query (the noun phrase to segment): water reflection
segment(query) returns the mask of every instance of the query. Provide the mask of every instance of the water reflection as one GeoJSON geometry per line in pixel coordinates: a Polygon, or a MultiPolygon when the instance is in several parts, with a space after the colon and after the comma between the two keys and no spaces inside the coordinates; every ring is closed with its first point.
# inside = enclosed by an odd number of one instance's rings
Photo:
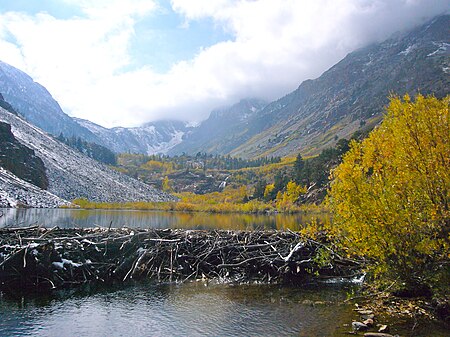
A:
{"type": "Polygon", "coordinates": [[[0,335],[23,336],[28,335],[51,336],[239,336],[255,335],[266,336],[334,336],[344,332],[343,323],[348,322],[353,314],[351,306],[339,304],[345,294],[344,290],[334,288],[310,291],[298,288],[256,285],[239,286],[223,285],[206,286],[202,283],[193,283],[182,285],[141,285],[121,290],[98,293],[87,296],[71,296],[67,298],[57,298],[45,301],[33,300],[8,300],[0,297],[0,335]],[[315,305],[305,301],[306,298],[316,298],[321,300],[315,305]]]}
{"type": "Polygon", "coordinates": [[[3,215],[0,219],[0,227],[13,226],[25,226],[36,224],[48,227],[58,226],[63,228],[78,227],[90,227],[97,226],[108,227],[112,222],[112,227],[153,228],[177,228],[200,229],[238,229],[242,230],[249,229],[285,229],[298,230],[305,224],[309,223],[313,218],[317,218],[321,221],[326,221],[327,214],[300,214],[290,215],[282,214],[264,215],[242,214],[218,214],[148,211],[118,210],[47,209],[2,209],[3,215]]]}

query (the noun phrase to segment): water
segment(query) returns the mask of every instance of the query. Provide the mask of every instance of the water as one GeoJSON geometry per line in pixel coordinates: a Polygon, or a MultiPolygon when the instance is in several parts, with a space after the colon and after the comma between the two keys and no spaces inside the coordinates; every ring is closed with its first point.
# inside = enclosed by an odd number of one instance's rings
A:
{"type": "Polygon", "coordinates": [[[345,295],[345,290],[333,287],[321,290],[259,285],[234,286],[230,285],[206,285],[200,281],[182,285],[137,285],[122,289],[94,293],[89,296],[78,294],[56,298],[14,299],[0,298],[0,336],[168,336],[329,336],[343,334],[349,329],[342,324],[350,322],[353,315],[352,306],[339,304],[345,295]]]}
{"type": "Polygon", "coordinates": [[[282,214],[264,215],[242,214],[218,214],[151,211],[117,210],[94,210],[72,209],[0,209],[3,214],[0,218],[0,227],[11,226],[26,226],[37,224],[48,227],[58,226],[62,228],[79,227],[90,227],[97,226],[108,227],[112,221],[112,227],[153,228],[178,228],[201,229],[249,229],[285,229],[298,230],[306,223],[310,222],[313,218],[318,217],[323,221],[326,215],[322,214],[298,214],[290,215],[282,214]]]}
{"type": "MultiPolygon", "coordinates": [[[[0,336],[198,336],[334,336],[341,337],[348,336],[352,320],[358,319],[351,304],[342,303],[346,296],[352,289],[350,285],[329,285],[297,287],[266,285],[208,285],[202,282],[194,282],[181,285],[140,284],[118,289],[105,289],[101,291],[70,293],[64,292],[51,297],[26,297],[10,298],[0,294],[0,336]]],[[[430,337],[440,337],[449,336],[448,330],[437,324],[416,324],[413,332],[414,322],[397,322],[393,324],[379,319],[383,323],[390,323],[391,333],[403,336],[430,337]]]]}
{"type": "MultiPolygon", "coordinates": [[[[28,295],[15,298],[0,292],[0,336],[207,336],[347,336],[352,320],[358,319],[351,305],[342,302],[354,289],[355,285],[338,283],[330,285],[305,285],[301,287],[257,285],[208,284],[201,282],[193,282],[181,285],[159,285],[152,283],[142,283],[114,289],[65,291],[49,296],[28,295]]],[[[276,215],[266,216],[221,214],[157,212],[151,211],[40,209],[0,209],[0,226],[25,226],[36,224],[52,227],[91,227],[95,225],[108,227],[111,222],[113,227],[170,228],[255,229],[299,229],[312,218],[307,215],[276,215]]],[[[390,323],[392,332],[404,336],[430,336],[435,337],[450,336],[446,329],[437,324],[415,325],[414,321],[387,322],[380,319],[379,323],[390,323]]]]}

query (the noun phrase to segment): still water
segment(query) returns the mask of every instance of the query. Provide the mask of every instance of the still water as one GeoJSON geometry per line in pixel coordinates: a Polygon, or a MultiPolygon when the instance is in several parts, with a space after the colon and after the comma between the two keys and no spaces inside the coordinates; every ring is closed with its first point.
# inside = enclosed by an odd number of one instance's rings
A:
{"type": "Polygon", "coordinates": [[[345,294],[344,290],[333,287],[321,290],[257,285],[238,286],[224,285],[205,285],[202,281],[181,285],[136,285],[124,289],[104,291],[90,294],[75,294],[64,297],[29,299],[12,299],[0,298],[0,336],[330,336],[343,334],[349,329],[342,324],[350,322],[353,315],[352,306],[339,304],[345,294]]]}
{"type": "MultiPolygon", "coordinates": [[[[125,287],[96,290],[84,289],[71,292],[64,291],[50,296],[41,296],[37,294],[23,296],[0,293],[0,336],[201,336],[348,336],[351,321],[358,319],[351,305],[344,303],[345,298],[356,289],[354,284],[338,283],[316,285],[310,284],[298,286],[207,284],[203,282],[193,282],[180,285],[145,283],[129,285],[125,287]]],[[[112,221],[112,227],[226,229],[299,229],[317,215],[281,215],[259,216],[251,215],[159,212],[151,211],[42,209],[2,209],[0,213],[0,227],[11,226],[26,226],[37,224],[44,226],[75,227],[109,226],[112,221]]],[[[445,328],[438,325],[422,325],[415,322],[403,321],[392,323],[392,331],[403,336],[430,336],[435,337],[450,336],[445,328]]],[[[327,220],[322,217],[319,221],[327,220]]]]}
{"type": "Polygon", "coordinates": [[[60,228],[101,226],[108,227],[112,222],[112,227],[153,228],[176,228],[199,229],[250,229],[285,229],[298,230],[305,224],[311,222],[314,217],[322,221],[326,220],[327,214],[299,214],[289,215],[283,214],[263,215],[241,214],[222,214],[171,212],[153,211],[113,210],[56,209],[0,209],[0,227],[13,226],[27,226],[36,224],[48,227],[59,226],[60,228]]]}
{"type": "MultiPolygon", "coordinates": [[[[12,298],[0,294],[0,336],[182,336],[336,336],[341,337],[348,336],[352,320],[358,319],[351,304],[342,303],[347,294],[352,291],[352,285],[335,284],[318,286],[308,285],[297,287],[266,285],[234,285],[224,284],[208,285],[202,282],[194,282],[181,285],[140,284],[118,289],[104,289],[100,291],[87,291],[75,293],[61,293],[51,297],[22,297],[12,298]]],[[[391,332],[400,336],[439,337],[449,336],[448,331],[435,323],[426,325],[411,321],[388,322],[379,317],[379,322],[388,323],[391,327],[391,332]]]]}

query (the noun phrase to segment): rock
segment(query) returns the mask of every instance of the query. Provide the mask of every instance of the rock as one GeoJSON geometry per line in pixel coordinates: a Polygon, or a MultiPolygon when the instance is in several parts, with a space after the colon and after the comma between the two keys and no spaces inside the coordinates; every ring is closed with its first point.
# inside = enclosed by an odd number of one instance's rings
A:
{"type": "Polygon", "coordinates": [[[90,158],[60,142],[24,120],[0,108],[0,121],[10,125],[12,133],[17,141],[33,150],[45,165],[45,172],[48,179],[48,192],[66,200],[71,200],[82,198],[97,202],[115,202],[119,203],[137,201],[151,201],[155,202],[170,201],[177,201],[177,198],[112,169],[90,158]]]}
{"type": "Polygon", "coordinates": [[[11,130],[11,125],[6,123],[0,122],[0,166],[9,171],[21,179],[26,181],[43,189],[47,189],[49,183],[46,174],[46,169],[42,160],[36,155],[34,150],[20,143],[14,136],[11,130]]]}
{"type": "Polygon", "coordinates": [[[373,327],[374,323],[373,319],[369,318],[367,319],[364,321],[363,320],[363,324],[367,325],[369,327],[373,327]]]}
{"type": "Polygon", "coordinates": [[[366,324],[359,322],[355,321],[357,322],[352,322],[352,327],[354,331],[365,331],[369,328],[368,327],[366,324]]]}
{"type": "Polygon", "coordinates": [[[385,333],[373,332],[369,332],[364,334],[364,337],[394,337],[393,335],[385,333]]]}
{"type": "Polygon", "coordinates": [[[389,332],[389,327],[386,325],[380,325],[378,331],[379,332],[384,332],[382,333],[389,332]]]}
{"type": "Polygon", "coordinates": [[[369,315],[373,314],[373,311],[371,310],[360,309],[356,309],[357,312],[361,315],[369,315]]]}
{"type": "Polygon", "coordinates": [[[375,315],[374,314],[371,314],[367,315],[361,315],[361,317],[363,320],[367,320],[369,319],[373,320],[375,317],[375,315]]]}

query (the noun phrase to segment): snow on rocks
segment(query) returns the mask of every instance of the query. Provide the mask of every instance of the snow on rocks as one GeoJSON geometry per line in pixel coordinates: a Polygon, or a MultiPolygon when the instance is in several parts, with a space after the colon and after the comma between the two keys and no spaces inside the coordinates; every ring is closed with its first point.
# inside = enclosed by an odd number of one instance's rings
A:
{"type": "Polygon", "coordinates": [[[130,177],[121,174],[65,145],[38,128],[5,110],[0,107],[0,120],[10,124],[14,136],[22,143],[35,151],[36,155],[40,157],[44,163],[49,181],[48,191],[66,200],[72,200],[78,198],[85,198],[92,201],[103,202],[153,201],[175,201],[176,198],[130,177]]]}
{"type": "Polygon", "coordinates": [[[71,203],[47,191],[41,189],[19,178],[10,172],[0,167],[0,208],[15,207],[21,206],[37,208],[54,208],[64,206],[69,206],[71,203]]]}

